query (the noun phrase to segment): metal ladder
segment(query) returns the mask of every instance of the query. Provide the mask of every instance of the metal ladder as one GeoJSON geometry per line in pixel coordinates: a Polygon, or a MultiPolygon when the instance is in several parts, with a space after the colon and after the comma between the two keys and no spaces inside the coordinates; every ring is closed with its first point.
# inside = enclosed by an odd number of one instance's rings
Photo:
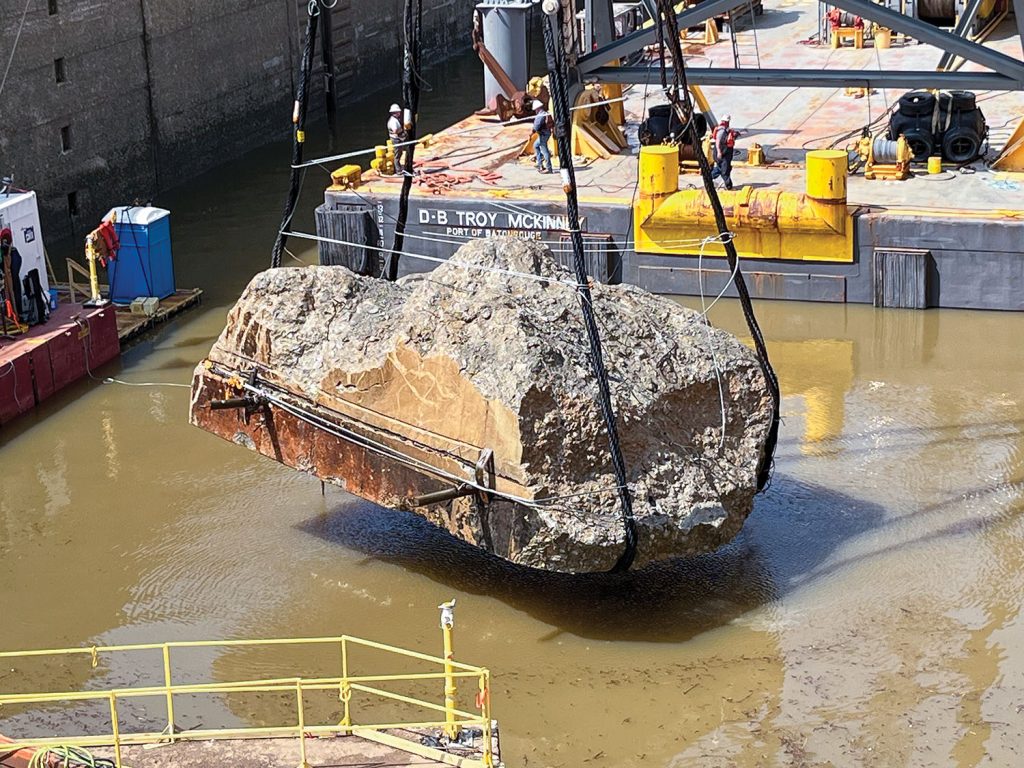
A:
{"type": "Polygon", "coordinates": [[[740,5],[730,11],[729,18],[729,33],[735,69],[746,68],[761,68],[753,0],[747,0],[746,5],[740,5]],[[749,29],[744,29],[743,22],[749,17],[749,29]],[[746,59],[746,67],[743,66],[746,59]]]}

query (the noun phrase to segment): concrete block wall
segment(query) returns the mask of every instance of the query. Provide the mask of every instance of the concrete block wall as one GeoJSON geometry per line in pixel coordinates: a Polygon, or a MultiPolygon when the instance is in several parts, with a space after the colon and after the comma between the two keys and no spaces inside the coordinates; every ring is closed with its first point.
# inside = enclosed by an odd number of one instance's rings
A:
{"type": "Polygon", "coordinates": [[[148,87],[138,33],[141,17],[138,0],[77,1],[65,0],[30,0],[23,27],[21,21],[25,0],[0,0],[0,59],[5,67],[20,28],[21,33],[6,85],[0,97],[0,175],[13,174],[17,185],[39,191],[45,230],[61,236],[70,232],[70,214],[94,214],[112,201],[150,195],[153,172],[150,127],[146,117],[148,87]],[[64,82],[57,83],[56,60],[63,60],[64,82]]]}
{"type": "MultiPolygon", "coordinates": [[[[39,193],[46,241],[83,236],[112,205],[149,198],[227,160],[287,134],[308,3],[304,0],[30,0],[21,26],[26,0],[0,0],[0,67],[5,66],[20,28],[21,32],[8,80],[0,98],[0,175],[14,174],[16,186],[35,189],[39,193]],[[65,82],[57,82],[57,59],[61,59],[65,82]]],[[[396,82],[401,75],[402,17],[405,0],[337,0],[332,15],[339,101],[341,105],[396,82]]],[[[434,62],[469,46],[473,0],[424,0],[424,59],[434,62]]],[[[322,107],[318,57],[314,77],[313,114],[322,107]]]]}

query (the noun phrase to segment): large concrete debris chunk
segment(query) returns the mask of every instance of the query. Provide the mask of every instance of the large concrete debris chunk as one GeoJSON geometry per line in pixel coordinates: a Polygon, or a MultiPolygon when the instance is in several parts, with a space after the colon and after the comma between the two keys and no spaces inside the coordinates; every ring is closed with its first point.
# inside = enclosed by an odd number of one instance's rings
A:
{"type": "MultiPolygon", "coordinates": [[[[355,275],[342,267],[284,268],[257,274],[228,316],[227,326],[194,377],[191,420],[201,427],[386,506],[414,510],[467,541],[522,565],[562,571],[595,571],[611,569],[625,546],[620,506],[573,278],[542,245],[510,237],[467,242],[450,261],[428,274],[407,276],[395,283],[355,275]],[[471,495],[425,505],[422,495],[459,487],[471,495]],[[247,408],[211,410],[211,400],[248,397],[247,408]]],[[[751,510],[772,410],[762,372],[753,353],[732,335],[707,326],[700,314],[632,286],[592,285],[640,538],[636,563],[716,549],[735,535],[751,510]]]]}

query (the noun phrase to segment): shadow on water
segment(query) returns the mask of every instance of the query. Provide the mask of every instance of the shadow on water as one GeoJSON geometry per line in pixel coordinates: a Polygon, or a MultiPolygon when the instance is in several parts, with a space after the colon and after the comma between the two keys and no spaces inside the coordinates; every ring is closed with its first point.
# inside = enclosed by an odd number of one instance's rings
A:
{"type": "Polygon", "coordinates": [[[394,563],[459,591],[493,597],[563,631],[594,639],[680,642],[722,625],[785,594],[826,561],[843,542],[879,525],[884,517],[881,507],[779,474],[768,494],[762,497],[739,537],[716,553],[657,562],[627,574],[570,574],[544,571],[512,564],[454,537],[412,513],[393,511],[360,501],[345,504],[299,526],[307,532],[385,562],[394,563]]]}

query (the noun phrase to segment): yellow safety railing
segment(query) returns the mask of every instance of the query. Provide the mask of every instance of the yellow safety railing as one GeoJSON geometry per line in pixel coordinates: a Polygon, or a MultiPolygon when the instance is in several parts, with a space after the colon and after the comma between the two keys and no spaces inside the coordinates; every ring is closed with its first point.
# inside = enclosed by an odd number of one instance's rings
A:
{"type": "Polygon", "coordinates": [[[0,719],[5,706],[29,707],[35,705],[106,700],[109,712],[109,730],[101,733],[18,740],[2,744],[4,752],[53,746],[112,747],[116,765],[121,767],[123,746],[217,739],[292,737],[298,739],[302,768],[307,767],[307,737],[356,735],[445,763],[470,767],[496,765],[490,704],[490,674],[488,669],[457,662],[451,657],[454,600],[441,606],[445,659],[347,635],[329,637],[215,641],[191,641],[23,651],[0,652],[0,659],[88,656],[94,669],[102,658],[144,651],[161,652],[163,685],[125,687],[103,690],[15,693],[0,693],[0,719]],[[226,649],[275,646],[335,646],[339,652],[340,675],[328,677],[285,677],[192,684],[174,683],[173,650],[191,648],[226,649]],[[281,725],[175,730],[174,697],[242,693],[286,693],[295,697],[295,722],[281,725]],[[436,665],[439,671],[378,675],[354,675],[350,669],[350,652],[358,646],[436,665]],[[361,692],[381,700],[401,702],[439,715],[416,721],[390,722],[360,722],[353,716],[352,692],[361,692]],[[442,729],[452,739],[465,727],[478,727],[482,735],[473,757],[461,757],[388,732],[393,730],[442,729]],[[136,732],[124,728],[119,706],[126,701],[148,697],[162,700],[168,725],[161,731],[136,732]],[[336,691],[343,715],[338,723],[308,723],[304,694],[316,691],[336,691]],[[385,683],[435,680],[443,684],[439,703],[381,688],[385,683]],[[460,679],[476,681],[475,712],[457,708],[457,684],[460,679]]]}

